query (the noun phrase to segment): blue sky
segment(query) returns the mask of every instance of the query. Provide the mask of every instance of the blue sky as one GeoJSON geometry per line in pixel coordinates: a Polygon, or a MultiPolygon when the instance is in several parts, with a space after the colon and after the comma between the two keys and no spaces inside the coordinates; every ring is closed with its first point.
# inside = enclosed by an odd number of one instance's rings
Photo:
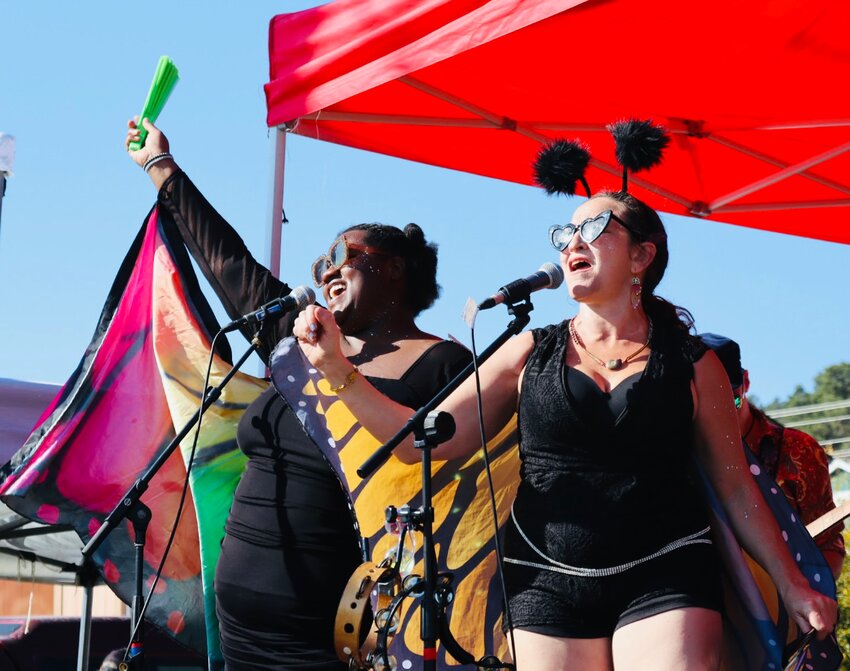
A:
{"type": "MultiPolygon", "coordinates": [[[[0,0],[0,131],[17,137],[17,161],[3,204],[0,241],[0,377],[62,383],[76,365],[90,339],[109,286],[155,195],[149,181],[123,152],[125,120],[139,112],[160,54],[172,56],[182,78],[160,119],[179,163],[242,235],[258,257],[265,258],[272,189],[273,134],[266,128],[263,86],[268,77],[267,30],[271,16],[319,3],[252,0],[248,3],[151,0],[141,5],[103,0],[59,3],[36,0],[0,0]]],[[[287,145],[285,208],[291,223],[283,231],[283,277],[292,285],[308,283],[309,265],[341,228],[365,220],[401,225],[415,220],[440,247],[440,280],[445,290],[438,305],[420,316],[423,328],[468,342],[468,332],[460,316],[468,295],[480,300],[510,280],[532,273],[545,261],[558,259],[544,237],[549,224],[566,221],[576,203],[546,198],[539,190],[393,159],[292,136],[287,145]]],[[[850,249],[846,246],[745,229],[720,223],[666,216],[672,261],[658,293],[694,312],[699,330],[730,334],[740,342],[753,385],[752,392],[764,401],[787,396],[799,383],[810,389],[815,375],[826,366],[850,359],[846,339],[850,328],[850,249]]],[[[564,289],[536,293],[533,326],[557,321],[576,311],[564,289]]],[[[508,318],[503,308],[479,315],[477,340],[481,348],[503,328],[508,318]]]]}

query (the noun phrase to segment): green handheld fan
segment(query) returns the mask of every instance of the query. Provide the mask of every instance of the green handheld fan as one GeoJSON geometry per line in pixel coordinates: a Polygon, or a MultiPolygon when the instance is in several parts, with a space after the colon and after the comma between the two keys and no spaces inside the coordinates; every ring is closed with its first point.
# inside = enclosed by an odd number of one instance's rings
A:
{"type": "Polygon", "coordinates": [[[139,118],[139,128],[141,136],[139,141],[130,143],[129,148],[134,151],[141,149],[145,143],[147,132],[141,125],[141,120],[147,118],[150,122],[155,123],[177,82],[179,78],[178,70],[171,59],[166,56],[161,56],[142,111],[139,118]]]}

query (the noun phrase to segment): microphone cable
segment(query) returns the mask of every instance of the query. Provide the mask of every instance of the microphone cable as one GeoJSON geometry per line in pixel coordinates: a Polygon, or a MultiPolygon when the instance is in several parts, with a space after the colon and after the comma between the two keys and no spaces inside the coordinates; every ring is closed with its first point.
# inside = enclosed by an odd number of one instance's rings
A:
{"type": "Polygon", "coordinates": [[[504,560],[500,537],[497,506],[491,468],[491,462],[487,443],[483,412],[482,396],[475,338],[474,322],[470,328],[471,344],[473,359],[473,372],[476,389],[476,401],[480,435],[484,465],[487,478],[494,532],[494,541],[498,573],[502,590],[505,619],[510,643],[512,661],[515,669],[517,668],[516,650],[513,627],[504,574],[504,560]]]}
{"type": "Polygon", "coordinates": [[[214,337],[211,343],[209,357],[202,387],[202,396],[198,411],[198,416],[189,457],[186,466],[186,473],[178,505],[173,524],[153,581],[131,632],[130,640],[125,650],[122,662],[127,662],[129,653],[139,628],[153,596],[174,540],[179,522],[181,518],[190,483],[190,477],[195,457],[204,410],[204,406],[209,390],[209,382],[215,355],[217,342],[224,332],[221,328],[214,337]]]}

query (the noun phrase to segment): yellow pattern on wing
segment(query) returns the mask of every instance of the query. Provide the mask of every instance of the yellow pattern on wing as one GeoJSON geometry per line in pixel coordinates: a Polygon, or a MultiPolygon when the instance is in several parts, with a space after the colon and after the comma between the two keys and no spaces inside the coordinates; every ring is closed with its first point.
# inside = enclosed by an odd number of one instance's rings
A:
{"type": "MultiPolygon", "coordinates": [[[[448,612],[452,635],[477,658],[494,653],[505,659],[506,645],[501,629],[502,596],[500,583],[496,575],[495,534],[483,457],[481,449],[468,458],[449,461],[436,461],[432,464],[435,544],[439,570],[452,572],[455,598],[448,612]]],[[[292,407],[299,407],[299,417],[313,440],[336,472],[348,494],[361,534],[369,543],[373,561],[379,561],[396,546],[397,538],[384,530],[385,510],[388,505],[420,507],[422,481],[421,466],[404,464],[393,455],[373,474],[363,481],[355,471],[381,444],[358,423],[341,398],[330,391],[330,385],[307,367],[298,347],[294,347],[281,358],[286,362],[283,373],[273,367],[274,383],[292,407]]],[[[496,496],[499,525],[507,520],[519,480],[519,460],[516,436],[516,418],[512,419],[488,444],[496,496]]],[[[408,598],[401,611],[402,632],[393,639],[391,650],[403,669],[418,665],[421,653],[419,600],[408,598]]],[[[414,535],[417,552],[413,573],[422,574],[422,541],[417,531],[414,535]]],[[[444,650],[438,649],[438,668],[444,670],[458,665],[444,650]]]]}

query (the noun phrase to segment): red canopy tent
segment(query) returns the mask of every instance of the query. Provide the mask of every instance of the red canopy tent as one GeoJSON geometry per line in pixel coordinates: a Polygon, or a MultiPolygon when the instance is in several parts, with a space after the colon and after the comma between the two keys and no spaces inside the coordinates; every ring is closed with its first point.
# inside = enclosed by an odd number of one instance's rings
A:
{"type": "Polygon", "coordinates": [[[541,142],[557,137],[580,137],[595,156],[587,178],[592,188],[619,187],[619,174],[606,124],[623,117],[651,118],[667,126],[674,136],[662,166],[633,180],[635,194],[662,211],[850,244],[850,116],[844,87],[850,64],[850,4],[831,0],[718,0],[710,4],[650,0],[338,0],[320,7],[274,17],[270,27],[270,81],[266,86],[269,126],[336,143],[520,183],[531,183],[530,165],[541,142]]]}

